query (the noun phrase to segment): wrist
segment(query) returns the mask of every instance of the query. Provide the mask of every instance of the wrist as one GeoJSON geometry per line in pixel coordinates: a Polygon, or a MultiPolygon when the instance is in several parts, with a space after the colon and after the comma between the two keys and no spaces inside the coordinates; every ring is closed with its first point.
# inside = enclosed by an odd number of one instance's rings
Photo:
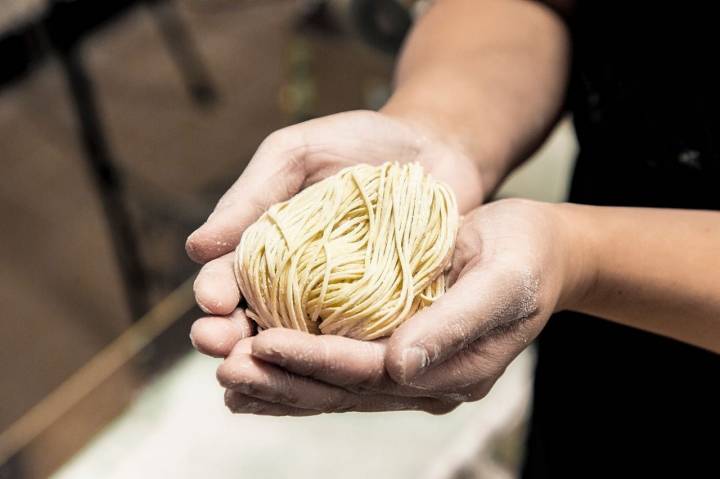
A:
{"type": "MultiPolygon", "coordinates": [[[[481,178],[485,199],[487,199],[499,185],[504,176],[504,172],[501,166],[510,163],[503,159],[507,156],[498,146],[485,139],[483,134],[476,128],[470,126],[466,117],[462,122],[453,114],[413,100],[401,92],[397,92],[390,99],[378,112],[409,125],[425,134],[431,139],[442,143],[459,154],[465,157],[473,164],[481,178]]],[[[496,135],[497,139],[503,135],[496,135]]]]}
{"type": "Polygon", "coordinates": [[[582,310],[592,294],[597,289],[598,275],[597,258],[601,249],[597,243],[597,236],[593,232],[595,228],[591,220],[591,207],[566,203],[551,205],[556,219],[558,236],[562,245],[558,252],[560,256],[563,271],[560,292],[557,303],[556,310],[582,310]]]}

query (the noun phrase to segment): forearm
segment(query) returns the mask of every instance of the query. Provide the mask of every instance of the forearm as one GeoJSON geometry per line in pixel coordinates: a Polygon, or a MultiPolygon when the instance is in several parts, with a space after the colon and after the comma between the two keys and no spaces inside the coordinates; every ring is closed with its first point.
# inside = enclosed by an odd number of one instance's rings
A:
{"type": "Polygon", "coordinates": [[[397,68],[396,91],[382,111],[411,121],[426,127],[462,148],[477,164],[482,174],[485,192],[488,196],[512,168],[529,154],[544,138],[555,122],[562,105],[567,81],[569,58],[569,39],[563,20],[547,7],[535,2],[519,0],[438,0],[416,26],[405,47],[397,68]]]}
{"type": "Polygon", "coordinates": [[[561,205],[567,228],[571,233],[569,259],[574,270],[574,294],[570,295],[566,307],[624,324],[671,337],[720,353],[720,212],[638,208],[613,208],[570,205],[561,205]]]}

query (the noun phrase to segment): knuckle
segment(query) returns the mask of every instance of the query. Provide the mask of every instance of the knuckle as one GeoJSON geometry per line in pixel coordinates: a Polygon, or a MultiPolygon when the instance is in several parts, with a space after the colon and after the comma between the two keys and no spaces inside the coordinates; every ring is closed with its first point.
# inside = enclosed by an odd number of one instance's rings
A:
{"type": "Polygon", "coordinates": [[[306,142],[300,130],[294,125],[274,131],[263,140],[258,148],[258,151],[279,150],[287,154],[285,157],[288,166],[301,166],[301,162],[307,147],[306,142]]]}
{"type": "MultiPolygon", "coordinates": [[[[476,332],[475,319],[473,316],[474,312],[470,311],[457,311],[453,316],[452,320],[445,321],[441,329],[443,338],[452,338],[453,344],[447,346],[456,351],[462,351],[476,339],[476,332]]],[[[439,350],[435,355],[439,357],[439,350]]]]}
{"type": "Polygon", "coordinates": [[[276,146],[280,146],[286,144],[288,136],[288,132],[287,128],[283,128],[276,130],[266,136],[264,140],[260,144],[258,148],[259,150],[271,148],[276,146]]]}
{"type": "Polygon", "coordinates": [[[314,365],[312,372],[314,375],[318,370],[323,369],[330,371],[333,371],[337,369],[337,365],[333,356],[331,352],[330,346],[324,341],[319,340],[315,341],[315,345],[319,359],[318,363],[314,365]]]}
{"type": "Polygon", "coordinates": [[[323,341],[318,338],[312,337],[309,341],[305,353],[289,355],[279,349],[274,353],[279,359],[281,365],[285,365],[292,361],[297,373],[302,376],[311,377],[322,371],[332,371],[336,369],[329,348],[323,341]],[[300,358],[309,359],[309,360],[298,361],[300,358]]]}
{"type": "Polygon", "coordinates": [[[278,381],[272,389],[275,393],[273,398],[278,402],[290,405],[295,405],[299,403],[300,399],[298,395],[295,393],[294,382],[292,375],[287,371],[283,371],[282,378],[278,380],[278,381]]]}
{"type": "Polygon", "coordinates": [[[226,360],[216,369],[216,377],[219,383],[224,387],[235,390],[239,390],[245,393],[254,394],[261,392],[261,388],[256,379],[243,367],[234,361],[226,360]]]}
{"type": "MultiPolygon", "coordinates": [[[[236,384],[235,388],[250,396],[258,397],[262,395],[268,395],[264,388],[257,384],[251,381],[247,380],[241,380],[236,384]]],[[[270,395],[272,399],[272,394],[268,394],[270,395]]]]}
{"type": "Polygon", "coordinates": [[[386,386],[387,374],[384,367],[384,363],[385,357],[384,350],[374,343],[367,342],[363,344],[365,350],[363,355],[368,359],[368,366],[363,372],[354,385],[358,390],[367,391],[382,389],[386,386]]]}

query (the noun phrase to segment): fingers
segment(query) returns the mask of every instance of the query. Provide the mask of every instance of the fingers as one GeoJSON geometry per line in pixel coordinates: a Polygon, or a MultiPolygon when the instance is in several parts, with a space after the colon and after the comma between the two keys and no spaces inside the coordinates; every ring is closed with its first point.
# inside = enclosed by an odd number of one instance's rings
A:
{"type": "Polygon", "coordinates": [[[385,344],[376,342],[365,342],[337,336],[317,336],[293,330],[277,328],[264,331],[254,337],[250,351],[254,357],[273,364],[291,373],[306,376],[356,392],[407,397],[431,397],[439,399],[469,401],[483,397],[515,356],[527,346],[529,339],[521,334],[522,328],[504,328],[499,332],[485,335],[452,357],[421,375],[408,385],[398,385],[385,373],[384,362],[385,344]]]}
{"type": "Polygon", "coordinates": [[[239,414],[251,414],[273,416],[306,416],[317,415],[322,412],[318,411],[298,408],[281,404],[277,404],[242,394],[240,392],[227,389],[225,393],[225,404],[231,412],[239,414]]]}
{"type": "Polygon", "coordinates": [[[238,243],[243,231],[259,217],[270,205],[287,199],[299,190],[305,179],[303,163],[304,153],[304,141],[301,135],[295,134],[289,128],[272,134],[261,145],[243,173],[229,190],[222,196],[213,212],[205,223],[189,236],[186,242],[186,251],[192,260],[203,263],[232,251],[238,243]]]}
{"type": "Polygon", "coordinates": [[[500,326],[527,318],[537,313],[537,283],[529,274],[525,274],[511,267],[495,265],[484,267],[480,265],[461,276],[454,285],[430,307],[419,312],[400,327],[389,339],[386,355],[386,368],[391,377],[401,384],[413,384],[416,378],[431,367],[460,351],[486,333],[500,326]]]}
{"type": "Polygon", "coordinates": [[[247,318],[242,310],[236,309],[240,300],[240,292],[233,272],[234,253],[229,253],[209,262],[202,267],[195,280],[193,287],[196,301],[200,308],[207,313],[215,316],[201,318],[194,323],[190,335],[193,345],[202,353],[218,357],[226,357],[238,341],[253,334],[253,322],[247,318]]]}
{"type": "Polygon", "coordinates": [[[313,379],[291,374],[278,367],[262,361],[242,351],[242,346],[239,342],[240,348],[236,348],[220,366],[217,372],[218,380],[222,386],[265,401],[287,405],[297,408],[310,409],[326,412],[349,410],[359,404],[356,396],[338,387],[322,383],[313,379]]]}
{"type": "MultiPolygon", "coordinates": [[[[399,410],[418,409],[437,414],[448,412],[459,402],[478,400],[485,396],[506,367],[528,344],[531,332],[525,331],[522,323],[516,328],[502,328],[479,339],[457,354],[418,377],[408,386],[397,385],[384,373],[382,364],[384,345],[331,336],[315,336],[292,330],[273,329],[261,332],[258,336],[241,340],[236,346],[228,360],[218,371],[218,377],[222,384],[237,390],[238,394],[294,408],[310,408],[321,412],[399,410]],[[333,388],[341,384],[346,386],[333,388]]],[[[300,415],[291,412],[281,414],[300,415]]]]}
{"type": "Polygon", "coordinates": [[[342,386],[366,386],[379,385],[386,377],[384,366],[385,345],[381,343],[355,340],[339,336],[327,335],[313,335],[294,330],[279,328],[273,328],[261,332],[254,340],[252,346],[253,356],[281,367],[291,372],[304,376],[309,376],[324,382],[342,386]]]}
{"type": "Polygon", "coordinates": [[[407,397],[432,397],[440,399],[453,398],[460,388],[465,388],[488,377],[482,374],[486,371],[490,372],[490,365],[478,364],[483,358],[476,359],[472,357],[474,350],[463,351],[450,361],[439,366],[440,372],[427,378],[421,375],[420,380],[409,385],[398,385],[386,374],[384,361],[385,343],[359,341],[338,336],[318,336],[287,329],[276,328],[262,332],[253,339],[251,352],[253,356],[280,367],[289,372],[313,378],[323,382],[343,387],[352,391],[407,397]]]}
{"type": "Polygon", "coordinates": [[[495,382],[502,374],[506,368],[519,353],[526,348],[529,343],[531,331],[527,331],[529,325],[521,322],[511,327],[504,327],[485,335],[469,345],[463,350],[434,367],[428,369],[425,373],[418,376],[412,381],[412,386],[421,391],[426,391],[430,394],[462,401],[473,401],[481,399],[488,393],[495,382]]]}
{"type": "Polygon", "coordinates": [[[446,414],[454,410],[460,403],[456,401],[443,401],[424,398],[407,398],[401,402],[393,398],[389,399],[381,396],[367,396],[358,398],[358,404],[355,408],[345,411],[325,411],[299,408],[283,404],[268,402],[227,388],[225,395],[225,403],[231,412],[241,414],[250,414],[274,416],[309,416],[332,412],[374,412],[412,410],[422,411],[436,415],[446,414]]]}
{"type": "Polygon", "coordinates": [[[191,329],[190,337],[194,347],[199,351],[205,354],[216,357],[226,357],[232,350],[239,341],[252,335],[254,331],[254,326],[251,320],[247,318],[241,310],[237,309],[230,315],[226,317],[207,317],[201,318],[195,321],[191,329]]]}
{"type": "Polygon", "coordinates": [[[434,399],[427,397],[405,397],[383,394],[360,394],[310,378],[298,375],[254,357],[250,354],[255,348],[254,344],[258,337],[241,340],[226,360],[217,370],[218,381],[225,387],[232,390],[233,408],[244,412],[265,413],[295,415],[306,415],[304,411],[296,410],[310,410],[324,413],[354,411],[363,412],[401,410],[421,410],[435,414],[444,414],[454,409],[459,402],[434,399]],[[278,405],[272,408],[265,403],[278,405]],[[237,404],[251,403],[241,407],[237,404]],[[257,400],[262,401],[257,404],[251,402],[257,400]],[[284,413],[280,407],[288,408],[284,413]],[[263,412],[253,411],[260,408],[263,412]]]}
{"type": "Polygon", "coordinates": [[[252,356],[280,367],[289,372],[313,378],[323,382],[343,387],[355,392],[372,392],[378,394],[407,397],[426,397],[445,398],[450,388],[445,388],[452,381],[440,381],[438,389],[428,382],[422,383],[422,388],[416,388],[414,384],[408,386],[396,384],[385,371],[385,343],[360,341],[338,336],[326,335],[317,336],[289,329],[273,328],[262,332],[252,339],[252,356]]]}
{"type": "Polygon", "coordinates": [[[233,268],[234,260],[234,253],[230,253],[209,262],[202,267],[195,280],[193,286],[196,301],[199,307],[208,314],[224,316],[233,312],[240,301],[240,292],[235,277],[233,268]]]}

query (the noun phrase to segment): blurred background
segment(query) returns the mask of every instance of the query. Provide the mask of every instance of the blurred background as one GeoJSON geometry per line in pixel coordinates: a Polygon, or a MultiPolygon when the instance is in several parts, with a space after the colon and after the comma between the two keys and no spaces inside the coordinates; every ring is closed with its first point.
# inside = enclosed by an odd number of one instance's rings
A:
{"type": "MultiPolygon", "coordinates": [[[[219,362],[193,352],[187,337],[192,320],[201,314],[192,303],[192,279],[197,267],[184,257],[184,237],[205,219],[217,199],[242,171],[258,144],[272,131],[298,121],[350,109],[379,108],[390,94],[394,57],[407,30],[429,2],[390,0],[0,0],[0,445],[0,478],[276,477],[513,478],[520,458],[533,363],[531,351],[518,358],[488,398],[437,418],[416,412],[372,415],[348,414],[296,419],[235,416],[226,411],[213,373],[219,362]]],[[[546,145],[504,187],[499,195],[563,201],[576,142],[568,121],[563,121],[546,145]]]]}

